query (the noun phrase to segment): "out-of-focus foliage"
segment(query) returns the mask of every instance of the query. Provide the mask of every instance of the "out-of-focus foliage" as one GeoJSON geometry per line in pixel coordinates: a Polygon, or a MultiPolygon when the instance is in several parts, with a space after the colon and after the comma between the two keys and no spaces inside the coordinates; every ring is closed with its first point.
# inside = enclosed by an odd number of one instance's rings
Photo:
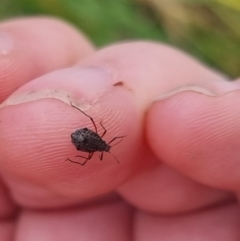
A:
{"type": "Polygon", "coordinates": [[[0,19],[6,19],[12,17],[42,14],[59,17],[70,22],[86,33],[89,37],[96,45],[100,46],[117,41],[137,39],[147,39],[167,42],[183,49],[200,59],[229,75],[235,77],[240,75],[240,0],[45,0],[0,0],[0,19]]]}
{"type": "Polygon", "coordinates": [[[189,52],[220,70],[233,77],[240,76],[240,0],[137,0],[140,2],[145,4],[155,10],[159,21],[166,32],[168,36],[168,40],[175,45],[189,52]]]}
{"type": "Polygon", "coordinates": [[[22,16],[42,14],[59,17],[72,23],[86,33],[95,44],[100,45],[104,45],[115,41],[131,39],[142,39],[165,40],[165,36],[156,21],[149,16],[151,16],[145,8],[130,0],[53,0],[0,0],[5,3],[1,3],[0,12],[0,18],[3,19],[14,16],[22,16]]]}

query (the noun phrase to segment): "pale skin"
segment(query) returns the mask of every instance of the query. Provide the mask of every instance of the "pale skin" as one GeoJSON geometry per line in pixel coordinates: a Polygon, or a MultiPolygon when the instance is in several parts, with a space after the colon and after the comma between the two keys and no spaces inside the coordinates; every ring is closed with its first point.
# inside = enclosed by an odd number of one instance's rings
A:
{"type": "Polygon", "coordinates": [[[91,42],[75,29],[65,23],[58,20],[43,18],[25,18],[0,23],[0,30],[0,135],[0,172],[1,176],[0,197],[0,241],[65,240],[87,240],[142,241],[223,240],[234,241],[240,239],[240,214],[238,201],[240,186],[240,109],[238,105],[240,98],[239,81],[229,82],[225,76],[205,66],[194,59],[174,48],[157,43],[139,42],[116,44],[96,50],[91,42]],[[91,160],[84,166],[64,161],[77,155],[88,155],[76,151],[71,142],[70,134],[78,128],[93,128],[89,119],[71,107],[71,102],[82,108],[86,113],[92,116],[101,132],[100,124],[101,120],[108,133],[104,137],[106,141],[116,136],[126,136],[122,142],[110,150],[120,161],[119,165],[109,153],[104,153],[103,161],[99,160],[99,153],[95,153],[91,160]]]}

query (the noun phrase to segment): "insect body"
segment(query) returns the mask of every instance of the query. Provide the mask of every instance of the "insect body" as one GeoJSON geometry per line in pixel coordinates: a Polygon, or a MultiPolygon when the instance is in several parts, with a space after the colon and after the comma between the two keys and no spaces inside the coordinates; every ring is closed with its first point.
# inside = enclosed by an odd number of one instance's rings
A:
{"type": "Polygon", "coordinates": [[[75,146],[77,150],[85,152],[90,152],[101,151],[103,152],[104,151],[108,152],[110,149],[110,145],[105,142],[98,134],[91,130],[87,128],[82,128],[84,129],[79,129],[77,130],[73,133],[71,135],[72,142],[74,146],[75,146]]]}
{"type": "Polygon", "coordinates": [[[74,163],[82,165],[86,164],[88,160],[90,160],[95,152],[101,152],[100,156],[99,157],[101,161],[103,158],[103,152],[107,152],[111,153],[118,163],[119,163],[117,159],[110,151],[111,148],[121,142],[125,136],[114,137],[111,141],[107,143],[102,139],[107,132],[107,131],[102,124],[102,122],[100,122],[100,124],[104,131],[101,137],[98,133],[96,125],[92,117],[88,115],[80,109],[75,106],[71,103],[71,106],[83,113],[83,114],[89,118],[93,124],[95,131],[91,130],[87,128],[78,129],[73,133],[71,135],[71,139],[73,144],[79,152],[80,151],[87,152],[88,156],[86,157],[78,155],[75,157],[79,157],[84,159],[86,160],[82,163],[75,161],[70,160],[69,158],[65,160],[67,160],[74,163]],[[111,146],[110,144],[117,139],[121,139],[120,141],[111,146]]]}

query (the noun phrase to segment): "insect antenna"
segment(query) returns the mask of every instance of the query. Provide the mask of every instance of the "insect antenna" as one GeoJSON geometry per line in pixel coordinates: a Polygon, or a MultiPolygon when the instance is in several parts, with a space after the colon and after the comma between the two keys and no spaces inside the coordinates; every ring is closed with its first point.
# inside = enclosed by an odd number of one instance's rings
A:
{"type": "Polygon", "coordinates": [[[76,106],[71,103],[73,102],[70,102],[71,106],[76,109],[80,111],[82,113],[89,118],[94,126],[96,134],[97,133],[98,133],[96,125],[92,117],[86,114],[86,113],[76,106]]]}
{"type": "Polygon", "coordinates": [[[119,164],[120,164],[118,160],[113,154],[113,152],[112,154],[109,150],[109,152],[114,158],[117,162],[119,164]]]}

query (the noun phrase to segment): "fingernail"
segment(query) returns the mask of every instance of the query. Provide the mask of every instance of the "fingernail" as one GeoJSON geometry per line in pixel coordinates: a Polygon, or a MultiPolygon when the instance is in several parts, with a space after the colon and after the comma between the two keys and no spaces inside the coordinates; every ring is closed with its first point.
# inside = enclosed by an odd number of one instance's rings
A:
{"type": "Polygon", "coordinates": [[[155,101],[159,101],[164,99],[169,98],[172,96],[182,92],[191,91],[195,92],[209,96],[218,96],[217,93],[216,93],[211,90],[198,86],[194,86],[188,85],[190,86],[183,86],[173,89],[170,91],[159,96],[155,99],[155,101]]]}
{"type": "Polygon", "coordinates": [[[10,53],[13,47],[13,42],[11,37],[7,34],[3,32],[0,32],[0,56],[2,56],[6,55],[10,53]]]}
{"type": "Polygon", "coordinates": [[[97,100],[112,87],[112,79],[111,72],[101,68],[93,67],[82,68],[76,67],[55,71],[40,77],[29,82],[19,89],[14,93],[5,101],[0,105],[0,108],[6,106],[11,105],[15,105],[32,101],[49,98],[57,99],[69,104],[71,102],[77,103],[86,102],[92,103],[97,100]]]}

